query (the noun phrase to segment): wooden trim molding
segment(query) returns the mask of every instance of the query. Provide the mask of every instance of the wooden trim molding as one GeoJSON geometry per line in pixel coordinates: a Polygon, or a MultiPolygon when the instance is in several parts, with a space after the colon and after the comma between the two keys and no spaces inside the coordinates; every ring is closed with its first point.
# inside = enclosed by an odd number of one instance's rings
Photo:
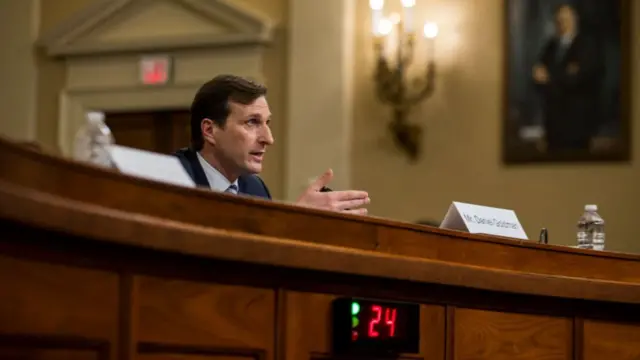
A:
{"type": "Polygon", "coordinates": [[[640,284],[527,273],[456,264],[440,261],[372,252],[270,237],[204,227],[140,214],[136,214],[66,199],[0,181],[0,217],[37,227],[53,229],[81,237],[222,260],[246,262],[297,269],[316,270],[457,286],[486,290],[568,298],[631,303],[640,304],[640,284]]]}
{"type": "Polygon", "coordinates": [[[38,40],[37,45],[45,48],[48,55],[53,56],[70,56],[149,51],[163,51],[181,49],[243,45],[257,45],[266,44],[271,42],[274,23],[264,15],[230,1],[226,0],[171,0],[172,4],[185,9],[207,19],[213,23],[227,27],[230,31],[223,34],[205,34],[196,37],[189,36],[166,38],[151,42],[147,39],[113,43],[104,42],[82,41],[97,27],[107,23],[113,17],[149,5],[150,0],[100,0],[93,3],[59,26],[43,36],[38,40]]]}
{"type": "Polygon", "coordinates": [[[209,346],[161,343],[151,342],[138,342],[137,349],[138,354],[151,354],[174,355],[193,355],[217,357],[218,356],[244,358],[254,360],[266,360],[266,351],[262,349],[236,348],[225,348],[209,346]]]}
{"type": "Polygon", "coordinates": [[[440,358],[620,358],[638,353],[640,314],[640,263],[638,256],[554,247],[487,236],[478,236],[360,216],[347,216],[288,205],[180,187],[125,176],[117,172],[68,161],[0,140],[0,255],[8,303],[2,309],[3,318],[10,319],[0,337],[2,353],[12,355],[90,353],[98,358],[166,357],[196,355],[204,358],[231,357],[259,360],[298,358],[348,360],[331,353],[329,330],[331,301],[339,296],[421,303],[421,354],[401,359],[440,358]]]}
{"type": "MultiPolygon", "coordinates": [[[[91,179],[104,185],[118,185],[135,187],[138,192],[146,195],[160,193],[178,197],[198,208],[201,201],[212,206],[208,211],[220,205],[241,204],[249,208],[262,212],[267,211],[294,212],[304,217],[331,221],[336,224],[357,223],[372,227],[376,226],[393,231],[405,229],[405,234],[410,233],[433,234],[440,237],[455,238],[462,238],[471,242],[494,244],[511,248],[524,248],[551,253],[563,253],[588,257],[627,260],[640,264],[640,255],[607,251],[591,251],[570,247],[538,244],[532,241],[516,241],[506,238],[477,234],[472,234],[409,223],[405,223],[377,217],[365,217],[294,206],[283,202],[262,200],[257,198],[232,196],[201,189],[191,189],[124,175],[117,171],[84,164],[61,157],[45,154],[27,149],[16,142],[0,135],[0,179],[12,183],[23,184],[27,187],[42,190],[47,193],[57,193],[51,189],[68,189],[68,187],[58,187],[50,182],[39,181],[35,174],[48,174],[57,173],[59,177],[75,181],[91,179]]],[[[103,204],[96,198],[91,198],[91,192],[83,193],[88,203],[103,204]]],[[[60,192],[61,196],[72,199],[77,197],[68,195],[60,192]]],[[[215,219],[207,218],[210,227],[215,219]]],[[[302,238],[295,238],[299,240],[309,240],[302,238]]],[[[172,214],[179,215],[175,210],[172,214]]],[[[400,237],[395,241],[402,241],[400,237]]],[[[371,248],[375,247],[373,241],[371,248]]],[[[194,220],[189,222],[198,223],[194,220]]]]}
{"type": "Polygon", "coordinates": [[[30,350],[67,350],[90,351],[96,353],[96,360],[107,360],[111,358],[112,346],[108,340],[96,339],[74,336],[66,336],[46,334],[0,334],[0,347],[9,347],[17,350],[21,349],[30,350]]]}

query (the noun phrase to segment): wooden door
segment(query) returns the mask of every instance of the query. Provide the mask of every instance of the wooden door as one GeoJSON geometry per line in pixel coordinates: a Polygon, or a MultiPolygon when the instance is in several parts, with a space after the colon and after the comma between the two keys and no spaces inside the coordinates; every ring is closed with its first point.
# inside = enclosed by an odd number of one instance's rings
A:
{"type": "Polygon", "coordinates": [[[140,112],[120,112],[106,113],[106,123],[110,128],[115,138],[116,144],[129,147],[167,154],[171,153],[178,149],[189,145],[189,126],[190,114],[188,110],[161,110],[163,111],[140,112]]]}

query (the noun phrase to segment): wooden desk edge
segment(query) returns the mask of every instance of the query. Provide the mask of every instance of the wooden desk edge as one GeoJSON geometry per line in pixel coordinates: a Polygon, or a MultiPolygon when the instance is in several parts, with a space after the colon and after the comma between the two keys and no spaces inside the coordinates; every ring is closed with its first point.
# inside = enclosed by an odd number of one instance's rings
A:
{"type": "MultiPolygon", "coordinates": [[[[472,234],[451,230],[397,221],[376,217],[351,215],[300,207],[282,202],[261,200],[256,198],[232,196],[201,189],[192,189],[136,177],[128,176],[117,171],[80,163],[57,156],[43,153],[10,140],[0,137],[0,158],[5,157],[9,159],[17,157],[27,158],[36,163],[43,162],[50,162],[63,171],[84,172],[93,176],[105,177],[133,183],[143,188],[150,187],[173,193],[179,194],[187,199],[191,197],[208,197],[219,202],[238,202],[249,203],[253,206],[268,209],[278,209],[283,211],[303,213],[343,221],[355,221],[363,223],[376,224],[391,228],[406,229],[419,232],[436,234],[448,237],[463,238],[473,241],[496,243],[512,247],[525,247],[543,251],[562,252],[590,256],[640,261],[640,255],[615,252],[599,252],[558,245],[543,245],[530,240],[524,241],[479,234],[472,234]]],[[[0,171],[0,180],[2,175],[0,171]]]]}
{"type": "Polygon", "coordinates": [[[388,278],[465,287],[494,291],[567,298],[640,304],[640,285],[627,283],[518,272],[387,254],[269,237],[216,229],[112,209],[62,198],[15,185],[0,182],[0,214],[2,218],[40,228],[53,230],[85,238],[214,259],[247,262],[291,268],[343,273],[384,278],[388,278]]]}

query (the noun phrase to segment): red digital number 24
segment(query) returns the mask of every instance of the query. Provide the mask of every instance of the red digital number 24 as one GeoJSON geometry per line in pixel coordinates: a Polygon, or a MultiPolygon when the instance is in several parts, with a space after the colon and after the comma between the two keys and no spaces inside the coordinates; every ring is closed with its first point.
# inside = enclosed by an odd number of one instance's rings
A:
{"type": "MultiPolygon", "coordinates": [[[[371,309],[372,311],[372,318],[369,325],[368,333],[369,337],[377,337],[381,334],[375,329],[376,325],[380,323],[382,319],[383,309],[380,305],[373,305],[371,309]]],[[[384,324],[386,324],[389,329],[389,336],[394,338],[395,334],[395,323],[396,319],[397,309],[386,308],[384,311],[384,324]]]]}

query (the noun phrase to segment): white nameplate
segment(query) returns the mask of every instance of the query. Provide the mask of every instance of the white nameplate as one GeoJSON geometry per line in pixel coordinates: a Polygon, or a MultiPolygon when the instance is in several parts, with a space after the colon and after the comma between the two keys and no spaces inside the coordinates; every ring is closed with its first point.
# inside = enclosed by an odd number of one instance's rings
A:
{"type": "Polygon", "coordinates": [[[441,228],[464,231],[471,233],[480,233],[521,239],[528,240],[527,236],[522,227],[514,211],[510,210],[457,202],[453,202],[450,206],[445,217],[440,226],[441,228]]]}
{"type": "Polygon", "coordinates": [[[178,158],[174,156],[151,152],[133,148],[116,145],[112,145],[108,147],[109,154],[119,171],[125,174],[181,186],[195,188],[195,184],[186,171],[178,158]]]}

